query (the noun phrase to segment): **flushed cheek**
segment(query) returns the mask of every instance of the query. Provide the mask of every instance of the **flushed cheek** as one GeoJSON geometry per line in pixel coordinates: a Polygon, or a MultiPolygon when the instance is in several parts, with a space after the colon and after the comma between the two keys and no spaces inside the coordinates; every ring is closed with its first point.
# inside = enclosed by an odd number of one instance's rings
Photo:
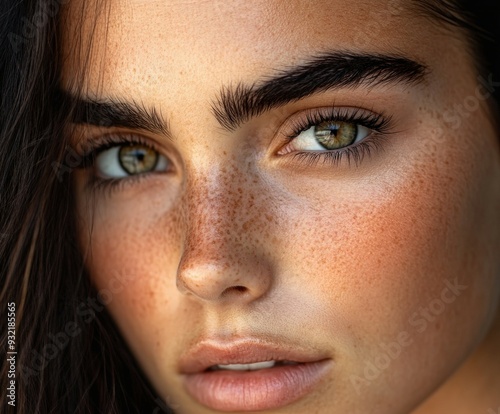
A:
{"type": "MultiPolygon", "coordinates": [[[[426,158],[425,169],[406,167],[392,187],[378,197],[376,191],[361,194],[348,202],[341,197],[342,191],[318,189],[317,194],[335,194],[329,199],[321,199],[321,206],[329,206],[327,215],[324,208],[310,205],[298,211],[290,222],[301,223],[284,230],[283,240],[291,240],[284,248],[291,253],[282,267],[294,270],[290,283],[306,285],[308,290],[325,309],[323,326],[328,327],[328,320],[347,320],[343,339],[339,341],[339,332],[333,329],[326,333],[340,348],[341,364],[346,372],[356,373],[365,380],[366,364],[375,364],[375,371],[363,388],[363,392],[375,392],[383,383],[387,390],[412,391],[417,383],[425,390],[449,372],[472,346],[483,332],[492,301],[492,277],[483,265],[485,233],[477,237],[476,219],[481,215],[476,205],[489,205],[488,193],[470,192],[471,181],[480,182],[484,177],[479,168],[464,175],[459,167],[465,160],[442,153],[443,158],[454,161],[443,169],[439,159],[426,158]],[[400,343],[398,357],[386,359],[385,344],[400,343]],[[422,376],[400,381],[406,372],[418,372],[422,376]],[[446,355],[439,361],[436,355],[446,355]],[[422,370],[421,366],[428,366],[430,370],[422,370]]],[[[483,217],[487,222],[492,217],[483,217]]]]}
{"type": "MultiPolygon", "coordinates": [[[[175,285],[165,278],[164,274],[172,270],[172,257],[178,253],[178,246],[169,237],[168,230],[160,238],[157,233],[161,232],[147,227],[141,227],[141,222],[136,219],[127,221],[124,217],[122,221],[119,218],[116,222],[96,223],[91,241],[92,245],[92,255],[88,265],[92,279],[99,290],[106,289],[113,283],[115,275],[121,275],[120,278],[125,281],[123,288],[120,292],[120,298],[124,298],[126,305],[123,310],[133,312],[136,318],[143,318],[165,301],[161,294],[166,290],[175,289],[175,285]]],[[[113,301],[107,306],[113,310],[118,307],[117,301],[113,301]]]]}
{"type": "Polygon", "coordinates": [[[189,325],[196,326],[196,321],[191,320],[193,314],[191,309],[184,309],[173,277],[166,276],[175,275],[176,269],[175,257],[178,247],[169,238],[168,231],[152,230],[147,231],[136,222],[136,229],[129,227],[127,232],[119,225],[108,225],[106,231],[96,231],[93,241],[95,245],[93,260],[89,268],[99,292],[110,290],[118,274],[122,283],[121,289],[105,302],[108,309],[130,348],[145,371],[152,378],[162,378],[165,370],[175,370],[171,365],[177,359],[173,353],[173,340],[189,325]]]}
{"type": "Polygon", "coordinates": [[[168,203],[168,192],[157,191],[128,198],[124,195],[99,199],[94,211],[81,201],[81,215],[83,219],[80,225],[80,234],[82,249],[91,244],[87,257],[87,267],[99,293],[130,345],[138,351],[153,347],[162,337],[158,327],[164,327],[164,332],[175,331],[175,319],[164,319],[175,314],[174,310],[179,306],[175,278],[164,276],[175,274],[180,245],[179,218],[173,205],[168,203]],[[92,236],[88,230],[92,227],[92,236]],[[90,219],[94,216],[93,225],[90,219]]]}
{"type": "Polygon", "coordinates": [[[331,314],[340,315],[359,331],[365,339],[378,337],[382,330],[391,330],[406,323],[405,309],[417,304],[420,298],[438,289],[448,271],[438,254],[440,241],[429,222],[422,226],[422,205],[414,205],[415,211],[410,212],[395,200],[386,200],[378,205],[373,199],[370,204],[353,206],[346,210],[332,208],[330,218],[312,217],[292,220],[301,223],[301,229],[294,228],[288,235],[286,229],[283,240],[294,240],[284,248],[291,253],[283,267],[294,270],[289,283],[305,284],[305,279],[331,314]]]}

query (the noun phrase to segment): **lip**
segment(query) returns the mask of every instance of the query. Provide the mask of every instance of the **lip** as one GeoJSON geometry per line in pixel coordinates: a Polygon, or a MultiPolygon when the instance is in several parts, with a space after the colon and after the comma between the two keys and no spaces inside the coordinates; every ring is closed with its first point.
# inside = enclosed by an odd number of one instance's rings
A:
{"type": "Polygon", "coordinates": [[[183,376],[183,385],[188,394],[199,403],[209,408],[220,411],[250,411],[275,409],[285,406],[306,396],[325,378],[332,365],[332,359],[316,350],[293,345],[251,338],[227,342],[212,340],[202,341],[181,356],[179,370],[183,376]],[[273,360],[298,362],[298,365],[286,365],[253,371],[231,371],[227,370],[207,371],[213,365],[248,364],[273,360]]]}

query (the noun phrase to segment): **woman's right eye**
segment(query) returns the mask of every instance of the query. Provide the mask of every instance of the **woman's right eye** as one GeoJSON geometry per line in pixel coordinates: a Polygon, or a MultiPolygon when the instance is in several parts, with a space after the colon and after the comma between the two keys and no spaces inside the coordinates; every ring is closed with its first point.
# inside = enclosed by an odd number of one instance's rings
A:
{"type": "Polygon", "coordinates": [[[169,167],[169,160],[155,150],[145,145],[133,143],[122,145],[117,145],[100,152],[95,157],[94,165],[96,170],[97,175],[103,178],[110,178],[115,179],[157,171],[167,171],[169,167]]]}

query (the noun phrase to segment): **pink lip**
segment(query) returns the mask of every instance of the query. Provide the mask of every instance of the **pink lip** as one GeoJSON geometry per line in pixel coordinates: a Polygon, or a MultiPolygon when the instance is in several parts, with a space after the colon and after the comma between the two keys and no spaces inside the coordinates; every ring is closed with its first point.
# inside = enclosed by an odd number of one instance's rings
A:
{"type": "Polygon", "coordinates": [[[227,343],[216,341],[203,341],[181,357],[180,371],[184,376],[184,386],[187,392],[202,405],[218,411],[249,411],[273,409],[285,406],[304,397],[325,377],[331,366],[332,360],[314,350],[253,339],[246,339],[227,343]],[[207,369],[215,365],[240,364],[248,364],[272,360],[297,362],[297,365],[286,365],[254,371],[231,371],[227,370],[207,371],[207,369]]]}

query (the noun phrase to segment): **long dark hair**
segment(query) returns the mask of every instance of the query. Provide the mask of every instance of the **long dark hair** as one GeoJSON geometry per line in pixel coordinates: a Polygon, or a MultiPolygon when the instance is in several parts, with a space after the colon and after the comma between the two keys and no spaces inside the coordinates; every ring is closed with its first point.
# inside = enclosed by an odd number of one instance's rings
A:
{"type": "MultiPolygon", "coordinates": [[[[76,240],[73,200],[69,176],[72,161],[68,158],[66,136],[63,129],[66,114],[59,110],[62,105],[58,92],[60,80],[58,18],[62,1],[1,1],[0,6],[0,256],[1,315],[8,311],[11,323],[15,312],[15,344],[9,357],[15,356],[16,408],[17,413],[95,413],[160,412],[149,387],[106,311],[82,311],[83,304],[98,297],[85,270],[76,240]]],[[[9,407],[5,390],[10,386],[9,370],[12,365],[2,356],[0,407],[2,411],[9,407]]],[[[2,316],[0,324],[2,353],[7,345],[7,318],[2,316]]]]}
{"type": "MultiPolygon", "coordinates": [[[[63,114],[59,108],[64,105],[58,93],[60,82],[59,18],[61,5],[69,0],[3,0],[0,4],[0,292],[1,315],[8,313],[10,322],[15,312],[15,338],[9,359],[15,354],[16,411],[23,414],[44,413],[156,413],[169,411],[154,394],[150,385],[141,372],[106,310],[83,313],[78,311],[91,299],[96,300],[98,296],[85,270],[81,253],[77,243],[70,175],[72,164],[64,131],[67,113],[63,114]]],[[[478,25],[489,30],[491,38],[499,39],[498,27],[491,18],[499,14],[491,2],[492,9],[461,5],[482,15],[481,20],[475,20],[471,13],[450,13],[451,1],[424,1],[430,11],[449,23],[464,27],[477,42],[479,53],[486,64],[482,66],[486,77],[491,73],[498,82],[499,66],[497,48],[476,30],[478,25]]],[[[9,398],[5,391],[10,385],[9,370],[13,365],[2,356],[0,407],[8,407],[9,398]]],[[[7,317],[1,316],[0,325],[2,354],[12,336],[8,336],[7,317]]]]}

